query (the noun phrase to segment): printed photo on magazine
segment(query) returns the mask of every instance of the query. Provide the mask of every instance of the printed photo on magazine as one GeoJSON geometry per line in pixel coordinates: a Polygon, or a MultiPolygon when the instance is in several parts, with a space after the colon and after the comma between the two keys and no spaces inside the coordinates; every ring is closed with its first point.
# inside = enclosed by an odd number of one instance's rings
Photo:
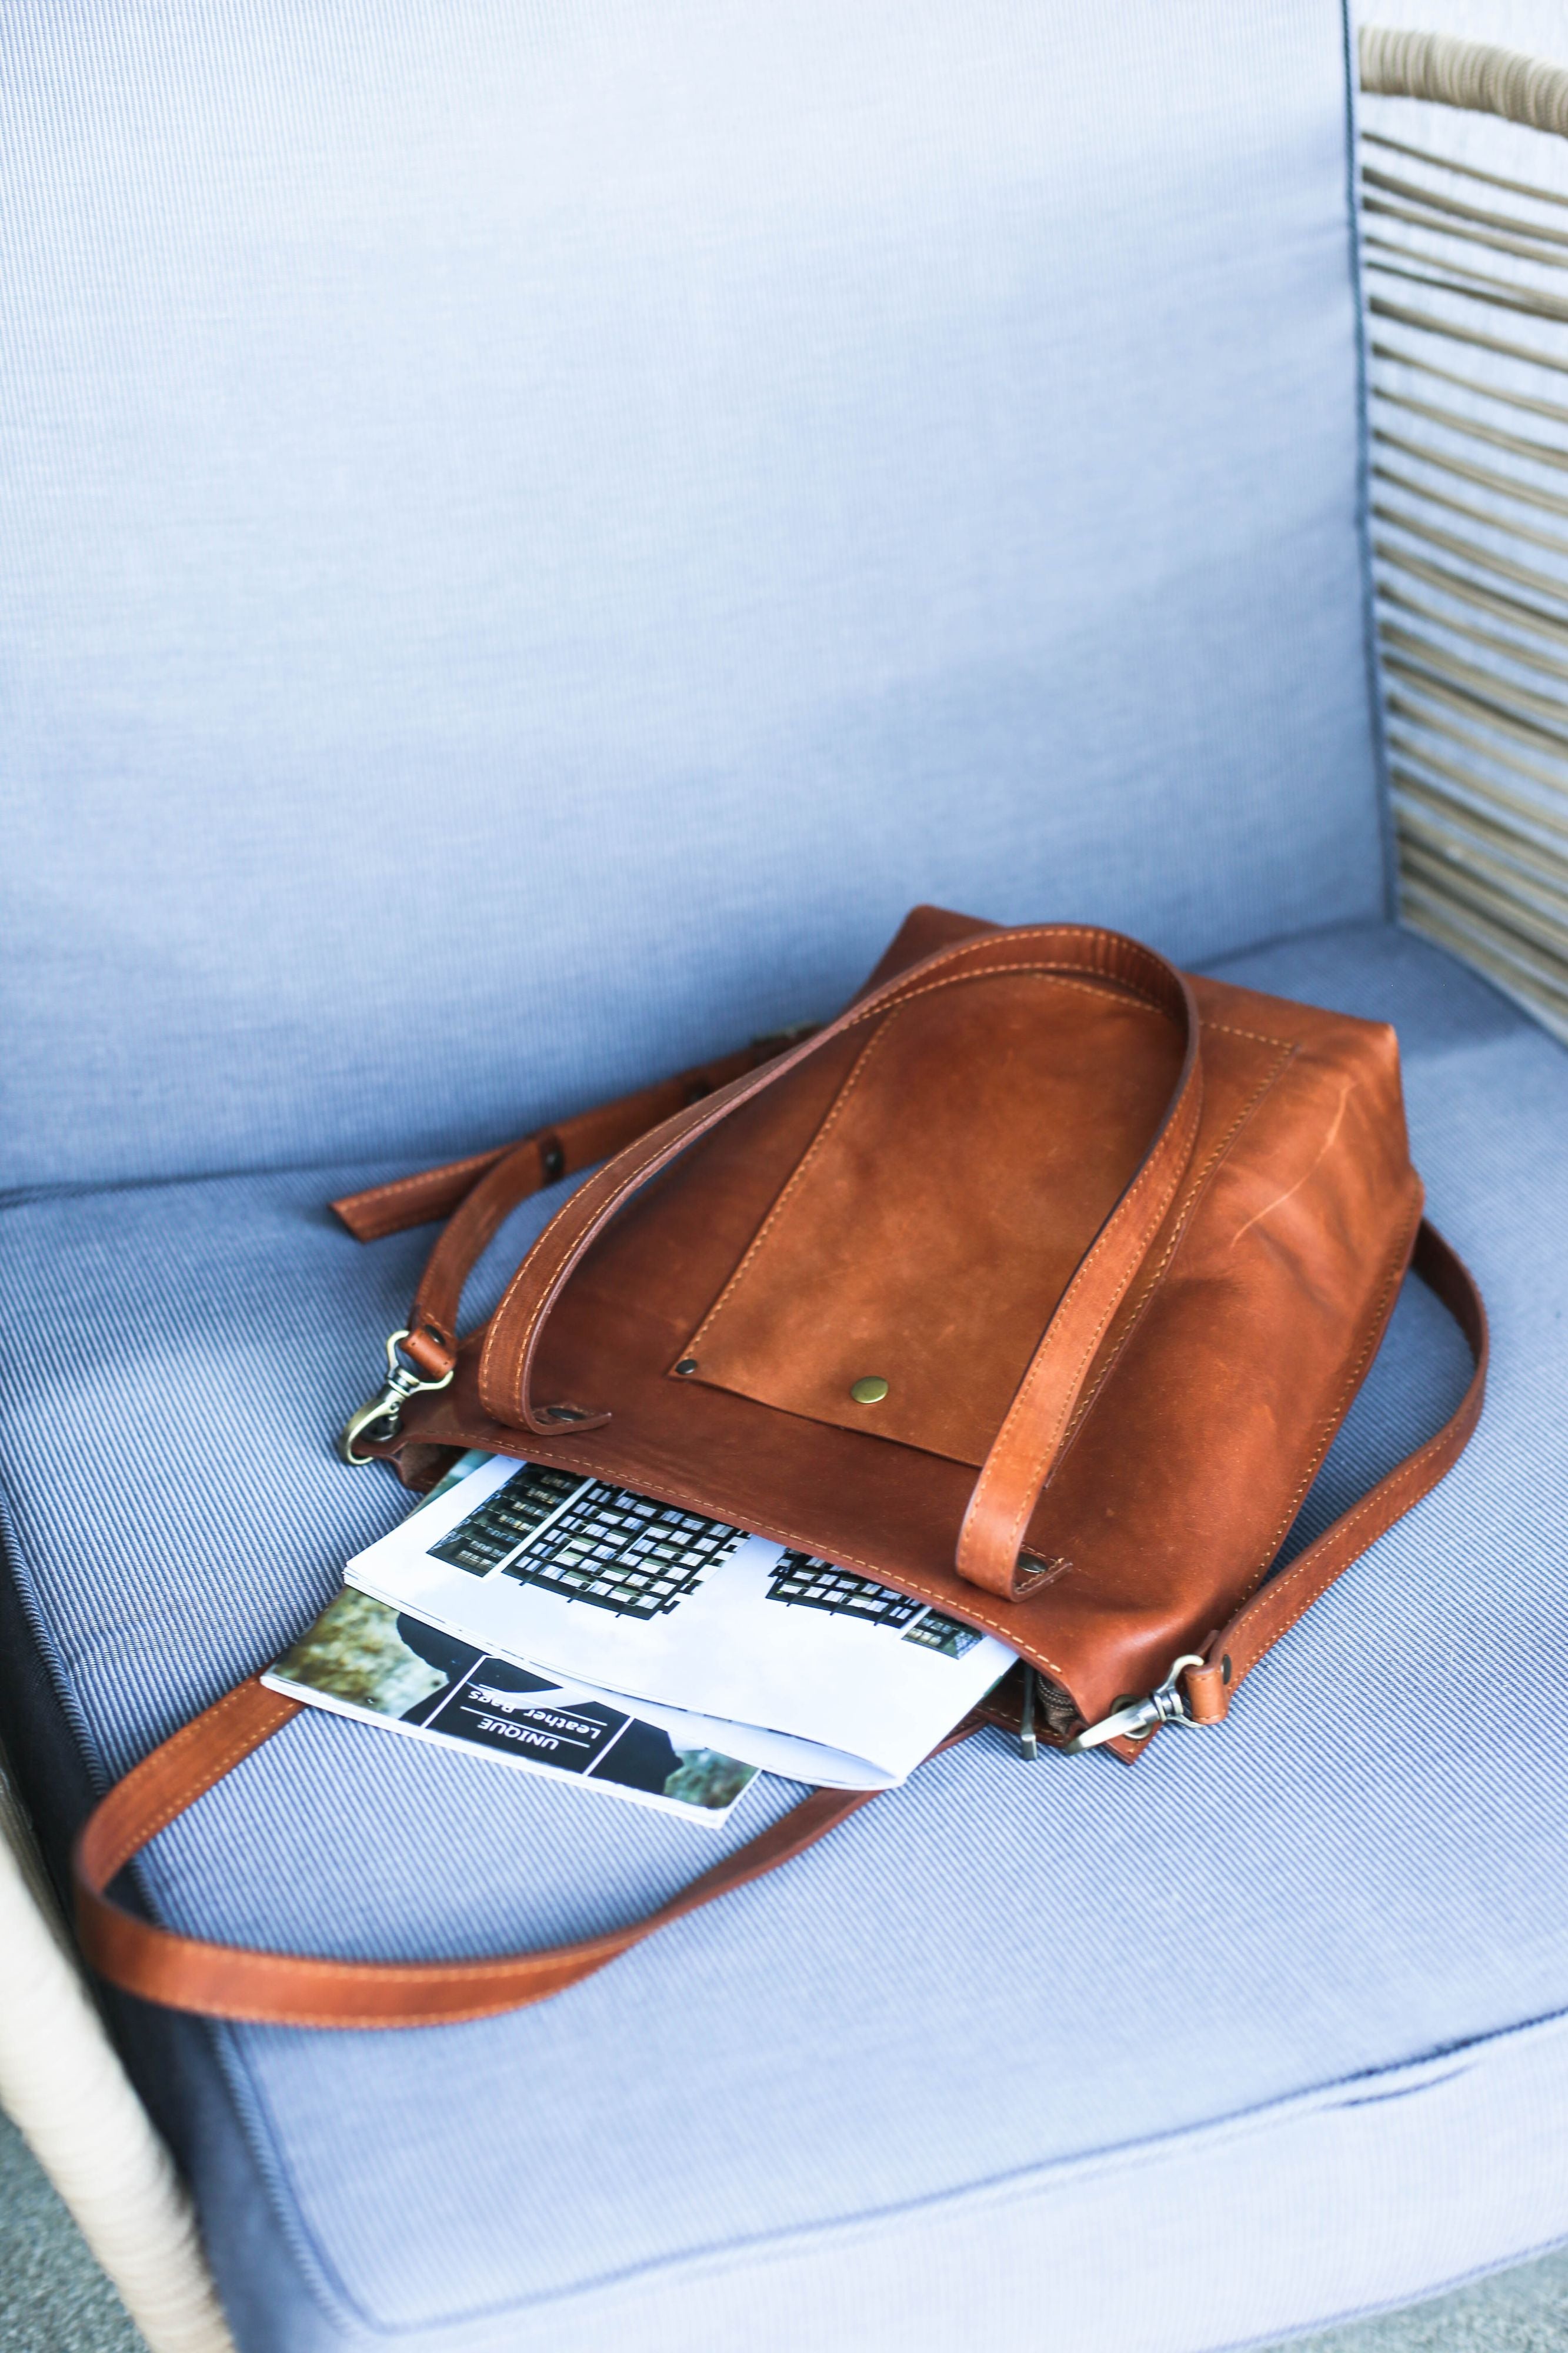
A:
{"type": "Polygon", "coordinates": [[[464,1457],[450,1482],[346,1567],[349,1584],[488,1651],[620,1699],[629,1707],[677,1707],[736,1728],[725,1747],[785,1772],[754,1745],[757,1732],[816,1745],[849,1764],[801,1776],[847,1786],[887,1786],[910,1773],[1012,1664],[1013,1653],[996,1639],[880,1583],[810,1555],[575,1472],[500,1458],[464,1457]]]}
{"type": "Polygon", "coordinates": [[[261,1679],[268,1687],[318,1707],[583,1785],[714,1826],[721,1826],[759,1770],[699,1743],[678,1746],[682,1725],[654,1725],[452,1637],[353,1588],[345,1588],[261,1679]]]}

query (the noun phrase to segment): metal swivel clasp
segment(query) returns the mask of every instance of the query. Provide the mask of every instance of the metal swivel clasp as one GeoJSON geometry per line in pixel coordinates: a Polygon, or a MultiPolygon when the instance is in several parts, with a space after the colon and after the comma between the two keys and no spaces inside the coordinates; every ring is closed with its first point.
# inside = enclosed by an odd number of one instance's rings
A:
{"type": "Polygon", "coordinates": [[[437,1378],[421,1377],[399,1354],[401,1344],[410,1336],[407,1326],[389,1335],[386,1345],[388,1377],[382,1390],[351,1417],[338,1436],[337,1450],[343,1461],[361,1466],[375,1459],[357,1450],[357,1440],[372,1432],[390,1439],[395,1432],[405,1400],[418,1393],[441,1390],[452,1382],[455,1367],[437,1378]]]}
{"type": "Polygon", "coordinates": [[[1063,1743],[1067,1753],[1081,1753],[1120,1737],[1141,1743],[1163,1725],[1191,1725],[1194,1721],[1179,1687],[1179,1678],[1187,1668],[1204,1665],[1202,1654],[1183,1654],[1173,1662],[1165,1680],[1146,1698],[1131,1702],[1063,1743]]]}

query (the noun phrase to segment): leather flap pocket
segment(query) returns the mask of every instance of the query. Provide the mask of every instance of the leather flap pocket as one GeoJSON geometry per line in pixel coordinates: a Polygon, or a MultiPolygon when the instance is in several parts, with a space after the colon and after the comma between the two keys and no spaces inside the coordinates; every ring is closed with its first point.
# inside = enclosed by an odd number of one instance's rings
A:
{"type": "Polygon", "coordinates": [[[1032,1353],[1073,1272],[1145,1155],[1175,1082],[1180,1046],[1161,1012],[1106,984],[1030,970],[942,983],[885,1017],[873,1030],[806,1151],[731,1278],[678,1360],[693,1378],[817,1421],[866,1431],[975,1465],[984,1460],[1032,1353]]]}

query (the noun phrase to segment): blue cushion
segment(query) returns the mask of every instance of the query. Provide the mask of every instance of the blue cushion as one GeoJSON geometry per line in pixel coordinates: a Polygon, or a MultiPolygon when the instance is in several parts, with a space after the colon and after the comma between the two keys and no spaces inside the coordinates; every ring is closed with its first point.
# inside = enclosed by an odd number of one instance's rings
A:
{"type": "Polygon", "coordinates": [[[842,999],[921,897],[1014,918],[1043,904],[1150,934],[1190,960],[1384,907],[1357,516],[1359,443],[1342,23],[1338,0],[1127,0],[1112,12],[984,0],[623,0],[545,11],[507,0],[178,0],[132,13],[68,0],[5,11],[0,97],[8,260],[0,279],[0,782],[9,821],[0,882],[0,986],[29,1008],[8,1030],[0,1187],[136,1179],[467,1148],[842,999]]]}
{"type": "MultiPolygon", "coordinates": [[[[531,2010],[459,2029],[361,2035],[211,2027],[124,2006],[129,2049],[193,2173],[209,2246],[245,2353],[324,2353],[394,2342],[414,2353],[584,2353],[613,2334],[658,2353],[796,2353],[805,2345],[955,2353],[1047,2336],[1088,2353],[1140,2345],[1194,2353],[1424,2292],[1568,2232],[1568,1892],[1560,1865],[1568,1812],[1556,1751],[1564,1641],[1568,1271],[1552,1241],[1568,1222],[1568,1055],[1484,984],[1411,936],[1374,924],[1314,933],[1226,965],[1228,976],[1400,1023],[1415,1150],[1436,1219],[1476,1268],[1494,1314],[1497,1367],[1481,1432],[1449,1480],[1352,1569],[1249,1681],[1224,1731],[1163,1734],[1133,1772],[1100,1758],[1023,1764],[994,1736],[933,1764],[798,1863],[679,1926],[580,1989],[531,2010]]],[[[358,1250],[321,1210],[338,1171],[257,1176],[39,1198],[0,1213],[9,1312],[0,1331],[0,1453],[21,1625],[4,1651],[7,1714],[33,1799],[61,1837],[81,1795],[283,1642],[331,1589],[340,1561],[403,1508],[384,1474],[339,1468],[323,1443],[405,1299],[425,1237],[358,1250]]],[[[142,1884],[163,1917],[209,1931],[366,1955],[484,1952],[630,1915],[713,1857],[714,1835],[318,1716],[296,1723],[152,1849],[142,1884]]],[[[1448,1410],[1467,1377],[1463,1343],[1415,1284],[1308,1506],[1338,1509],[1448,1410]]]]}

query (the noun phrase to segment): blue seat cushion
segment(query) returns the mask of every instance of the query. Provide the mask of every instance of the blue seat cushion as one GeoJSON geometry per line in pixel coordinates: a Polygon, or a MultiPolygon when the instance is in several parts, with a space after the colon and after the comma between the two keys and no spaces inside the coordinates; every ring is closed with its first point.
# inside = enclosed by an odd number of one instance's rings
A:
{"type": "Polygon", "coordinates": [[[1201,956],[1384,907],[1368,658],[1344,32],[1340,0],[1121,0],[1117,11],[975,0],[608,0],[560,11],[499,0],[162,0],[155,9],[7,8],[0,103],[9,265],[0,275],[1,987],[27,1006],[8,1029],[0,1188],[465,1151],[843,1000],[920,899],[1018,919],[1047,901],[1201,956]]]}
{"type": "MultiPolygon", "coordinates": [[[[1163,1734],[1136,1768],[1054,1757],[1031,1767],[989,1734],[939,1760],[795,1865],[682,1923],[579,1989],[533,2010],[461,2028],[357,2035],[214,2025],[118,2004],[124,2043],[192,2177],[213,2262],[245,2353],[316,2353],[386,2344],[429,2353],[586,2352],[611,2331],[647,2349],[969,2348],[1047,2337],[1077,2348],[1214,2348],[1427,2290],[1568,2232],[1568,1901],[1560,1738],[1568,1453],[1560,1416],[1568,1343],[1568,1055],[1484,984],[1413,936],[1374,923],[1313,932],[1224,965],[1226,976],[1399,1023],[1414,1140],[1435,1217],[1478,1271],[1495,1320],[1496,1367],[1481,1431],[1452,1477],[1357,1564],[1251,1678],[1224,1731],[1163,1734]]],[[[5,1209],[0,1440],[14,1625],[4,1652],[8,1739],[57,1852],[88,1794],[286,1641],[332,1590],[343,1556],[393,1523],[406,1501],[383,1473],[339,1467],[326,1443],[406,1300],[426,1237],[357,1249],[322,1208],[363,1166],[53,1194],[5,1209]]],[[[319,1715],[296,1722],[150,1849],[139,1883],[161,1918],[223,1936],[368,1956],[482,1953],[577,1933],[635,1914],[713,1858],[715,1835],[319,1715]]],[[[1307,1508],[1321,1522],[1443,1418],[1467,1377],[1463,1343],[1415,1284],[1307,1508]]]]}

